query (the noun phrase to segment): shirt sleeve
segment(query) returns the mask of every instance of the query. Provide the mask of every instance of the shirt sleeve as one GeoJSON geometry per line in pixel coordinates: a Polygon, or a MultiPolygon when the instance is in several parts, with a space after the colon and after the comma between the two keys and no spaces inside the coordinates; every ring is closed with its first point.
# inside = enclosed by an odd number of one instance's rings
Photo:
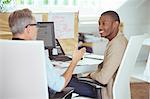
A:
{"type": "Polygon", "coordinates": [[[54,90],[58,92],[59,92],[64,88],[65,82],[65,78],[63,76],[56,72],[56,71],[48,57],[46,57],[46,67],[47,75],[47,79],[48,83],[47,81],[49,87],[54,90]]]}

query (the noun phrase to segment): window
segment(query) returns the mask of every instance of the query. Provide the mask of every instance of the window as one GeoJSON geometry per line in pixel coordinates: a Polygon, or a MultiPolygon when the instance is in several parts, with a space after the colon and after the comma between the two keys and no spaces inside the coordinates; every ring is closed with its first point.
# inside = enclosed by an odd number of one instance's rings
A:
{"type": "Polygon", "coordinates": [[[114,10],[118,9],[121,5],[125,3],[128,0],[112,0],[114,1],[110,0],[14,0],[16,4],[15,3],[16,7],[16,8],[12,10],[18,9],[19,7],[19,9],[24,8],[28,8],[32,10],[34,12],[49,12],[54,11],[52,12],[59,11],[63,12],[66,11],[77,11],[75,12],[79,11],[79,16],[81,20],[82,20],[82,19],[87,21],[88,20],[93,20],[93,21],[99,16],[101,12],[108,10],[114,10]],[[94,20],[93,19],[94,17],[94,20]]]}
{"type": "Polygon", "coordinates": [[[88,15],[95,13],[95,14],[99,12],[99,11],[106,10],[110,9],[115,10],[123,4],[126,0],[112,0],[114,1],[110,0],[15,0],[17,5],[16,8],[25,7],[26,7],[30,8],[34,10],[39,9],[44,11],[45,10],[51,11],[52,10],[60,10],[65,11],[63,10],[68,10],[69,7],[69,10],[78,10],[84,14],[90,14],[88,15]],[[86,12],[88,13],[85,13],[86,12]]]}

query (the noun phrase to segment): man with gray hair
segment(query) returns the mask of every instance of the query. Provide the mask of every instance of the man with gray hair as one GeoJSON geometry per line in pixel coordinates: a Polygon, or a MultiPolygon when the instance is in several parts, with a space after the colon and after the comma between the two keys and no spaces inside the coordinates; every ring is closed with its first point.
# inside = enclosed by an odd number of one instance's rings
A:
{"type": "MultiPolygon", "coordinates": [[[[36,26],[37,26],[35,18],[32,16],[32,12],[28,9],[23,9],[21,10],[17,10],[10,14],[9,19],[9,26],[13,35],[13,40],[31,40],[36,39],[37,34],[37,30],[36,26]]],[[[51,62],[48,58],[47,56],[46,60],[47,77],[47,79],[49,88],[57,92],[61,91],[64,87],[66,87],[70,80],[72,76],[73,71],[78,62],[83,56],[83,55],[85,52],[85,48],[81,48],[83,49],[77,50],[73,53],[73,57],[71,62],[67,69],[63,75],[59,75],[53,66],[51,62]]]]}

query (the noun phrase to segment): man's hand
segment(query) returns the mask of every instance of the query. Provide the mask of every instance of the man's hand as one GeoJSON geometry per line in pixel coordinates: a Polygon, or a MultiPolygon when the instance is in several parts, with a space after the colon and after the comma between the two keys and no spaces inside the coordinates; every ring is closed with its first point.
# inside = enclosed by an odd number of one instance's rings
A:
{"type": "Polygon", "coordinates": [[[81,58],[83,58],[83,56],[86,51],[86,49],[84,48],[79,49],[81,50],[75,50],[73,54],[72,61],[73,63],[77,63],[80,59],[81,61],[81,58]]]}

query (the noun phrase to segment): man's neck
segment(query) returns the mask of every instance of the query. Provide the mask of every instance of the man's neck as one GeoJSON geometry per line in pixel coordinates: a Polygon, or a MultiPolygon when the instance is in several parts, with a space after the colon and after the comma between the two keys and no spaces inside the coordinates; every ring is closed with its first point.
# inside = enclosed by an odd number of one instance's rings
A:
{"type": "Polygon", "coordinates": [[[107,39],[110,41],[117,36],[117,35],[119,31],[119,29],[115,29],[113,32],[114,33],[112,33],[109,35],[108,35],[107,39]]]}
{"type": "Polygon", "coordinates": [[[118,33],[114,33],[116,34],[113,34],[106,38],[110,41],[117,36],[118,33]]]}
{"type": "Polygon", "coordinates": [[[12,40],[23,40],[25,39],[17,38],[13,37],[12,40]]]}
{"type": "Polygon", "coordinates": [[[25,40],[29,40],[29,38],[24,34],[17,34],[13,35],[13,38],[17,38],[25,40]]]}

